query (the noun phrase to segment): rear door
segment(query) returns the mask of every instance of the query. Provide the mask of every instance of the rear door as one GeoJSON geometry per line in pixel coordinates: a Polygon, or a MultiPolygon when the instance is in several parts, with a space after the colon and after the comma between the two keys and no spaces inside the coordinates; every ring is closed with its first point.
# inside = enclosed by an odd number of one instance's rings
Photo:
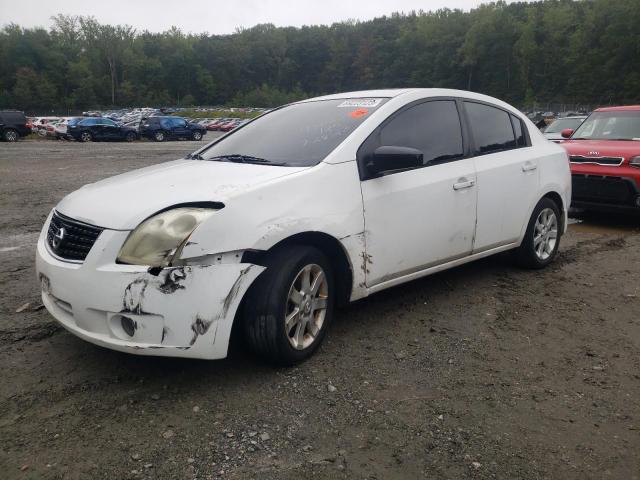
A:
{"type": "Polygon", "coordinates": [[[496,106],[474,101],[464,101],[464,108],[471,134],[477,180],[477,225],[474,246],[474,253],[509,244],[518,240],[524,226],[528,223],[529,212],[538,194],[538,165],[535,151],[531,146],[524,124],[518,117],[496,106]]]}
{"type": "Polygon", "coordinates": [[[476,196],[474,162],[473,158],[465,158],[466,149],[457,103],[452,99],[433,99],[413,104],[395,113],[371,134],[358,151],[359,165],[365,164],[369,155],[380,146],[398,146],[416,148],[424,154],[424,166],[410,170],[399,171],[376,178],[365,179],[361,182],[366,232],[366,256],[363,260],[363,266],[366,270],[366,283],[369,287],[468,255],[472,252],[476,215],[476,196]]]}
{"type": "Polygon", "coordinates": [[[191,136],[191,132],[187,126],[187,122],[181,118],[175,118],[171,119],[173,136],[180,138],[187,138],[191,136]]]}

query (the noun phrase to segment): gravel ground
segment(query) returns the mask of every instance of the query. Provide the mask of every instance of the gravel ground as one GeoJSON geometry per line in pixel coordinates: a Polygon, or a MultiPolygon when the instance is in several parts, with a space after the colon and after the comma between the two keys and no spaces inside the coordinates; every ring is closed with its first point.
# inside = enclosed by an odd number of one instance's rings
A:
{"type": "Polygon", "coordinates": [[[40,304],[33,263],[35,241],[46,215],[65,193],[103,177],[179,157],[197,148],[198,142],[85,144],[50,141],[22,141],[16,144],[0,143],[0,285],[3,292],[0,315],[0,479],[280,478],[398,479],[403,478],[640,479],[640,234],[638,217],[581,215],[570,227],[555,265],[535,273],[514,268],[506,255],[486,259],[374,295],[339,312],[323,347],[307,363],[291,369],[272,369],[251,356],[236,338],[229,359],[209,362],[132,356],[92,346],[61,330],[40,304]]]}

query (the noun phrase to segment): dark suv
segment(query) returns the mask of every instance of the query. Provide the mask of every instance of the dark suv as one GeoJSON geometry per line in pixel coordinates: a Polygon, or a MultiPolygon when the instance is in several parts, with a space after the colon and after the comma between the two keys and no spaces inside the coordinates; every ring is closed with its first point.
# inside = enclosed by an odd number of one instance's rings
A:
{"type": "Polygon", "coordinates": [[[197,124],[187,122],[184,118],[178,117],[157,117],[150,117],[142,121],[140,127],[139,132],[142,137],[146,137],[154,140],[160,142],[170,139],[175,139],[182,138],[194,140],[201,140],[208,130],[197,124]]]}
{"type": "Polygon", "coordinates": [[[69,122],[67,130],[67,136],[79,141],[86,142],[97,140],[116,140],[133,141],[138,138],[136,131],[132,128],[119,125],[110,119],[101,117],[84,118],[76,122],[69,122]]]}
{"type": "Polygon", "coordinates": [[[32,132],[27,125],[27,120],[23,112],[17,111],[0,111],[0,136],[3,140],[11,142],[17,141],[19,137],[23,137],[32,132]]]}

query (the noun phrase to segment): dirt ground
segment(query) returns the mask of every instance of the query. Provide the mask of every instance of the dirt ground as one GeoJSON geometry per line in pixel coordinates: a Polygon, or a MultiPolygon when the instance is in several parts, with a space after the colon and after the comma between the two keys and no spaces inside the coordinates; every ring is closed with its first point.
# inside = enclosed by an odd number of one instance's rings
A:
{"type": "Polygon", "coordinates": [[[0,372],[0,479],[115,479],[168,478],[297,479],[301,478],[390,479],[436,478],[567,479],[640,479],[640,219],[608,215],[581,215],[562,240],[560,256],[552,267],[538,273],[513,268],[507,255],[486,259],[374,295],[339,312],[324,345],[310,361],[291,369],[274,369],[253,358],[236,338],[229,358],[222,361],[193,361],[132,356],[92,346],[61,329],[40,305],[33,264],[36,238],[49,210],[66,194],[86,183],[132,169],[180,157],[196,148],[197,142],[90,144],[49,141],[22,141],[16,144],[0,143],[0,372]]]}

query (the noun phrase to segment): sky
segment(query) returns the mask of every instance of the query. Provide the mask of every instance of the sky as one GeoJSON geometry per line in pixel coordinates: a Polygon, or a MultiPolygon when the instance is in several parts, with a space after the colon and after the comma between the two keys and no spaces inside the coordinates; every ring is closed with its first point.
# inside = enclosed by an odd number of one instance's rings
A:
{"type": "Polygon", "coordinates": [[[51,17],[57,14],[86,15],[94,16],[99,22],[109,24],[128,24],[141,31],[161,32],[175,26],[185,32],[217,34],[233,33],[238,27],[250,27],[260,23],[272,23],[278,26],[294,26],[326,24],[349,19],[366,20],[397,11],[408,12],[421,9],[427,11],[446,7],[468,10],[486,2],[479,0],[323,0],[231,0],[94,0],[28,1],[0,0],[0,26],[10,23],[15,23],[23,27],[51,27],[51,17]]]}

